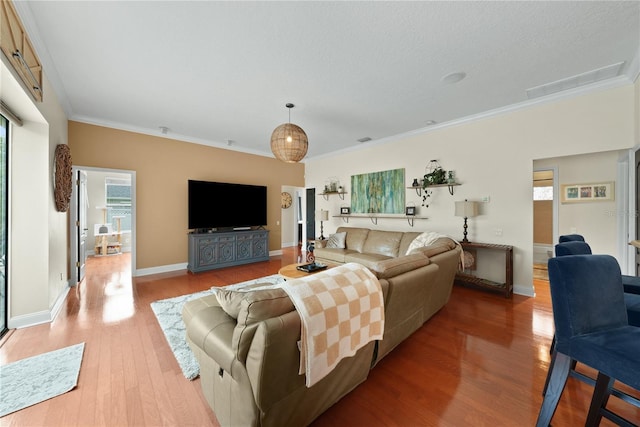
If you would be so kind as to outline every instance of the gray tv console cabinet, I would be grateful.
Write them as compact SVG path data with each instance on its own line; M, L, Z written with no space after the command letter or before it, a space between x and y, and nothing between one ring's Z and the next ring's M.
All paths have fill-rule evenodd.
M266 230L244 230L240 231L213 232L209 233L189 233L188 238L188 271L195 273L215 269L269 260L268 237L270 232Z

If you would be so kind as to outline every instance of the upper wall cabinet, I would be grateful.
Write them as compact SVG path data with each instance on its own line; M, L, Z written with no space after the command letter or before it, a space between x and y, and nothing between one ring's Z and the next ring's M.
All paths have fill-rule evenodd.
M42 66L31 44L13 5L10 1L0 1L0 8L1 19L0 26L1 30L0 37L0 48L26 86L29 92L37 102L42 102Z

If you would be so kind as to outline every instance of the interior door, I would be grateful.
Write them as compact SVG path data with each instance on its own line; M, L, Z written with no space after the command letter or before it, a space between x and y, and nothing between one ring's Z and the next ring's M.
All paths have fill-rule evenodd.
M88 199L87 194L87 172L79 169L76 184L77 182L77 193L78 197L77 210L77 217L78 219L76 223L78 240L77 251L77 282L79 283L84 279L87 254L86 242L88 237L87 214Z
M315 239L315 188L306 189L306 236L307 240Z

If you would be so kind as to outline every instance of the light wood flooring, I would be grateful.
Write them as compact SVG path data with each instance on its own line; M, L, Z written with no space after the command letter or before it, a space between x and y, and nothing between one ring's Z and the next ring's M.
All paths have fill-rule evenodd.
M89 259L87 277L78 287L72 288L62 311L54 322L10 332L0 343L0 365L41 353L85 341L86 347L77 389L48 401L0 418L0 426L218 426L216 418L202 396L199 379L188 381L182 375L150 307L152 301L195 292L217 285L230 284L275 273L281 266L297 261L299 254L295 247L266 262L193 275L184 271L130 279L128 254ZM478 290L455 286L449 303L420 329L394 350L372 370L367 380L316 420L313 426L533 426L542 400L541 392L550 360L549 345L554 330L547 281L535 280L536 298L514 295L512 299ZM593 389L570 377L553 422L554 427L583 425ZM610 405L640 425L640 411L612 397Z

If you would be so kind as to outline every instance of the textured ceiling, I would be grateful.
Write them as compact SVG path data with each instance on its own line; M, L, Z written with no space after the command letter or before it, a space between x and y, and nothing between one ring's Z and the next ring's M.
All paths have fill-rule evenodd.
M57 95L70 119L162 136L160 127L168 127L167 137L270 156L269 139L274 128L289 119L285 103L295 103L290 120L305 129L309 138L308 158L361 145L357 140L366 136L375 141L427 127L430 120L438 122L435 126L527 102L526 90L623 61L622 76L614 79L619 85L637 78L640 47L640 2L597 1L443 2L341 2L73 1L19 1L15 4ZM466 72L466 78L453 85L441 79L452 72Z

